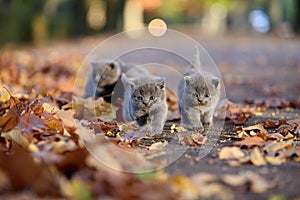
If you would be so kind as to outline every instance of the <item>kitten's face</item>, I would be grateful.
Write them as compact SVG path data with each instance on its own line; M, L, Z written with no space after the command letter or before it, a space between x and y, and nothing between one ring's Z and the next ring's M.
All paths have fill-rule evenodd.
M165 96L164 83L147 83L139 87L133 89L133 92L131 96L132 102L134 105L134 107L141 109L146 109L152 107L153 105L161 103L164 100Z
M93 72L93 77L98 86L103 87L105 86L114 84L119 80L121 72L120 66L118 62L92 62Z
M200 76L193 77L187 76L185 77L186 87L185 91L190 103L194 106L210 106L212 102L214 97L217 95L219 84L219 80L216 78L204 78Z

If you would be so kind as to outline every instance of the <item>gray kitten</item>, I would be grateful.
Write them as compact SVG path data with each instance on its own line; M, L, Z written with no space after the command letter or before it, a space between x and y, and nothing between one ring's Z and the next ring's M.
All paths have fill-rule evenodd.
M132 67L132 65L129 65L124 63L120 61L104 60L100 60L102 61L95 61L91 62L91 67L92 67L91 71L89 75L88 81L86 85L85 90L83 97L85 98L90 97L103 97L105 101L110 102L111 100L111 96L114 89L121 76L121 73L126 71Z
M181 116L181 121L182 125L188 129L195 130L201 130L205 127L213 125L213 115L216 107L219 101L220 95L220 80L211 74L206 72L198 72L195 68L200 68L200 63L198 49L196 49L194 64L194 68L192 68L186 73L182 79L179 84L178 91L178 99L179 109Z
M161 77L157 77L149 75L141 74L134 72L135 75L131 74L123 74L121 79L125 89L124 94L123 119L128 122L131 121L135 121L141 128L141 132L146 132L151 134L156 133L161 133L163 129L166 120L168 108L167 105L166 100L165 79Z

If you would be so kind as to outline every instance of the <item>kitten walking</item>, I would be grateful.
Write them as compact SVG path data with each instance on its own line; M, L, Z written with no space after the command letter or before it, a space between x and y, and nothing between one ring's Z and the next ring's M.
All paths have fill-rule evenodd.
M103 97L105 101L110 102L111 102L111 97L117 83L120 79L121 77L121 73L131 69L135 67L134 65L121 62L120 60L116 61L108 60L103 60L99 61L95 61L91 62L91 71L89 75L88 81L86 85L85 90L83 97L85 98L89 97L93 97L97 98L99 97ZM121 91L124 89L120 88L119 90Z
M181 80L178 87L178 99L179 109L181 116L181 122L184 127L191 130L203 130L203 126L206 127L213 125L213 116L214 112L219 100L220 96L220 82L218 78L209 73L205 72L199 72L200 66L199 52L196 47L195 54L195 58L193 64L194 65L184 76Z
M141 132L146 132L152 134L157 133L161 133L163 129L166 120L168 108L167 109L166 96L165 83L164 78L158 77L143 73L135 71L132 73L123 74L121 79L125 90L124 95L123 117L127 122L131 121L135 121L141 128Z

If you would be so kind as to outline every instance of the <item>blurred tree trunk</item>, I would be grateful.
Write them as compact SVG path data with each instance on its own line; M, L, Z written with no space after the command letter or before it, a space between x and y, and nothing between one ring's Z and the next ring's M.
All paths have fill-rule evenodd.
M73 3L72 8L73 8L72 12L73 18L73 35L76 36L80 36L84 35L88 33L88 27L86 18L87 16L87 11L86 4L85 0L75 0L71 3Z
M123 16L126 0L105 0L106 4L106 24L104 28L104 30L114 30L121 29L123 26Z
M296 0L296 7L295 22L295 31L299 33L300 31L300 0Z

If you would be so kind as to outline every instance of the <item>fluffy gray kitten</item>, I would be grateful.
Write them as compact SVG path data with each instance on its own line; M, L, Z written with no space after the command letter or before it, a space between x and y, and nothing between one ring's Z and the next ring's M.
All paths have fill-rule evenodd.
M131 73L123 74L121 79L125 89L124 94L123 117L126 122L135 121L141 128L141 132L146 132L152 134L157 133L161 133L163 129L166 120L168 108L166 101L165 78L153 76L146 74L134 71Z
M181 116L181 122L184 127L191 130L201 130L205 127L211 126L213 123L213 115L216 107L219 101L220 95L220 80L211 74L206 72L200 72L194 68L200 69L200 65L198 49L196 49L194 65L183 77L179 84L178 91L178 99L179 109Z
M104 60L100 60L102 61L95 61L91 62L91 71L89 75L87 85L86 83L85 91L83 96L84 98L91 97L103 97L105 101L110 102L111 100L111 96L117 83L120 79L121 75L121 73L126 71L133 67L133 65L131 64L126 64L120 61Z

